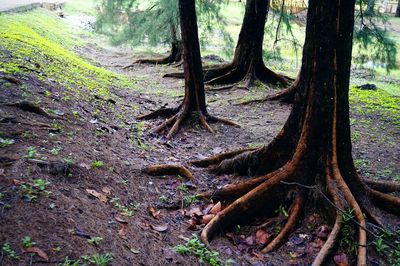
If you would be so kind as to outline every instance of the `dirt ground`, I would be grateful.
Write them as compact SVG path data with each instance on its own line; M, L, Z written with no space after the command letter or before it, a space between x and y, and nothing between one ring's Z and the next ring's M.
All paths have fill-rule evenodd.
M274 91L251 91L235 90L207 94L210 114L230 119L239 124L240 128L217 124L211 124L217 133L211 134L196 125L189 124L171 140L152 133L150 129L161 123L161 119L139 123L134 117L165 105L175 106L181 98L183 90L183 81L161 77L175 68L168 66L136 65L126 70L121 68L135 59L128 51L106 50L96 45L89 45L76 51L84 57L91 59L98 65L135 78L136 86L130 89L109 88L117 96L115 101L90 95L86 99L66 102L60 98L66 90L56 83L46 83L39 80L33 75L16 76L18 80L30 88L30 99L39 100L42 108L55 110L55 116L48 117L2 104L0 108L1 137L12 139L16 142L0 150L0 243L9 243L21 258L19 262L12 261L4 255L0 258L0 265L56 265L63 262L66 256L75 260L84 255L99 253L112 253L111 265L164 265L169 264L202 265L195 257L181 255L172 250L174 246L185 243L193 234L201 231L202 226L191 226L189 212L197 207L204 209L208 202L202 201L189 205L182 200L186 197L215 189L246 178L234 176L215 176L202 169L189 166L196 178L191 182L177 176L153 177L142 173L141 169L147 165L163 163L187 165L189 161L237 148L258 146L270 142L279 131L289 114L291 106L273 102L243 106L235 104L251 93L266 94ZM219 252L222 260L233 259L236 265L308 265L320 248L319 235L322 227L327 225L323 217L317 214L319 210L308 210L304 221L292 235L287 244L277 251L266 255L260 253L260 245L254 242L255 228L266 220L260 219L255 224L239 227L212 242L212 247ZM400 173L400 147L398 143L399 131L390 123L373 116L353 114L354 119L371 119L374 127L385 128L374 135L362 134L367 130L363 124L355 124L352 129L362 133L359 140L354 142L353 152L355 159L369 160L368 175L377 178L390 178L381 172L389 166L393 176ZM11 103L21 101L23 93L20 85L3 79L4 75L0 72L1 102ZM34 202L27 197L28 191L23 188L40 178L49 182L45 190L52 193L47 196L40 194ZM39 248L47 254L48 260L41 254L23 253L21 238L29 235ZM385 265L370 247L369 263L376 265ZM104 239L97 245L88 244L88 238L97 236ZM27 151L28 147L35 147L36 151L32 157ZM101 161L105 164L97 168L92 165L94 161ZM149 208L159 212L155 219L151 214ZM45 96L44 91L50 91L52 96ZM268 232L273 233L274 228L266 228Z

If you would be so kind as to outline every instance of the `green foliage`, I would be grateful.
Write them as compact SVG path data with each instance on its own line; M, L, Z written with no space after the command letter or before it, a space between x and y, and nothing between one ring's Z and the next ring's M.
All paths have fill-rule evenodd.
M6 139L0 138L0 148L3 148L11 145L14 144L15 141L12 139Z
M24 236L22 240L22 246L25 248L29 248L35 245L36 243L32 241L31 237L29 236Z
M98 246L103 239L102 237L91 237L91 238L87 240L88 243L94 246Z
M104 166L104 162L102 161L96 160L91 163L91 167L94 169L96 169L100 168Z
M396 48L396 44L390 37L385 25L387 21L387 17L376 8L375 0L358 0L356 1L358 8L356 11L354 33L354 48L353 57L357 63L366 64L364 63L372 64L372 67L380 66L386 68L388 71L392 69L396 68L396 56L397 52Z
M20 257L16 254L15 250L13 250L9 243L5 243L4 245L3 243L2 250L5 256L12 260L18 261L19 259L20 261Z
M138 208L139 208L140 204L131 203L127 204L125 204L121 203L119 198L112 198L110 201L110 203L114 205L114 207L118 209L121 213L121 214L129 217L133 216Z
M381 256L385 258L391 265L398 266L400 265L400 229L395 232L387 228L381 228L377 238L375 239L373 243L376 250L379 254Z
M98 32L108 35L114 45L122 44L126 43L132 46L136 46L143 43L153 46L161 44L168 44L181 41L178 5L178 0L153 0L144 2L136 0L103 0L101 4L101 12L97 15L96 28ZM196 1L200 39L203 45L209 37L209 33L217 29L228 43L232 41L229 35L222 26L225 25L225 20L220 14L220 6L223 1L221 0L214 1L210 0Z
M34 147L31 146L27 148L26 153L26 157L30 159L34 158L35 157L37 153L37 149Z
M207 263L212 266L218 266L222 265L222 261L219 257L219 253L215 251L209 251L206 247L198 238L194 233L191 238L193 239L188 240L185 244L174 246L174 251L182 255L193 255L198 258L200 263L206 262Z
M24 196L30 201L35 202L38 197L43 196L48 196L52 193L50 191L46 190L48 185L51 183L43 179L36 179L30 184L23 184L21 187L24 193Z
M186 206L200 202L199 201L199 197L200 199L199 195L187 195L183 197L183 201L185 206Z
M88 255L82 256L82 258L83 260L91 263L97 266L108 266L110 263L112 259L112 254L110 253L96 253L92 255Z
M129 81L124 77L106 70L93 66L81 58L71 51L73 47L84 44L76 37L76 29L68 28L60 18L50 12L42 11L32 11L27 13L12 15L4 15L0 16L0 54L0 71L7 74L20 73L37 73L37 77L42 80L53 79L69 90L78 93L84 91L89 93L93 92L99 95L105 96L110 95L108 88L117 86L126 87L131 85Z
M71 261L67 255L62 263L58 264L58 266L79 266L80 264L80 260L75 260L77 261L72 260Z
M362 90L355 88L351 88L349 96L349 100L351 105L356 112L360 114L379 114L379 117L385 121L389 121L393 123L396 127L400 128L400 97L394 97L388 93L380 89L375 91L367 90Z
M342 215L342 229L340 233L339 242L340 249L345 250L350 252L354 252L356 249L356 244L353 238L355 231L354 233L354 229L351 225L353 219L354 221L354 209L346 209L344 213Z

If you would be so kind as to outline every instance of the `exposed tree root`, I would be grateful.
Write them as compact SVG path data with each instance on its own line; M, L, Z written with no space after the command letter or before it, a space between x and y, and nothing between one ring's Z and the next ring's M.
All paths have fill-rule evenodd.
M146 119L154 119L160 117L168 117L177 113L179 109L179 107L175 108L167 108L163 107L161 108L156 110L150 113L142 115L137 116L136 118L145 120Z
M147 174L155 176L172 175L179 175L188 179L189 180L193 180L194 178L193 174L185 167L184 166L176 165L163 164L159 165L153 165L145 167L142 171Z
M380 192L387 193L395 192L399 192L400 190L400 183L391 181L386 181L371 179L363 179L363 180L367 186L368 185L371 188Z
M20 102L11 103L7 103L4 105L15 107L21 109L21 110L37 114L45 117L50 119L54 119L59 118L58 116L54 116L49 114L43 109L39 106L31 102L27 101L22 101Z
M16 78L12 76L4 76L1 78L7 81L16 85L21 85L22 83L21 81Z
M228 152L222 153L219 154L205 159L192 161L189 163L191 164L198 167L207 167L211 165L219 164L223 160L232 158L242 153L250 151L256 150L256 148L243 148L241 149L240 149Z
M299 78L297 78L292 85L291 85L287 88L275 94L267 96L267 97L260 99L251 100L239 103L239 105L246 105L256 103L263 103L269 101L279 101L283 103L287 103L289 104L293 103L296 90L297 90L299 83Z
M298 191L290 209L289 215L286 223L282 229L279 233L262 251L266 253L274 250L278 248L282 245L284 241L286 241L289 236L295 228L299 218L302 212L302 208L304 204L305 200L304 192L302 191Z

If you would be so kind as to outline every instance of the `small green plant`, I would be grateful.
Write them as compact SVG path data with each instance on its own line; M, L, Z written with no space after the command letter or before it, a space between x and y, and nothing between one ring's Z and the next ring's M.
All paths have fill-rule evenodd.
M102 161L95 160L91 163L91 167L94 169L97 169L102 167L104 166L104 162Z
M110 263L112 259L112 254L110 253L96 253L90 256L90 255L81 256L83 260L91 263L97 266L108 266Z
M80 260L70 260L68 256L67 256L62 263L58 264L58 266L79 266L81 265Z
M20 258L12 248L9 243L5 243L4 245L3 243L2 250L5 256L12 260L18 261Z
M164 202L168 202L168 198L164 195L160 196L159 199L160 201L166 203Z
M26 157L30 159L34 158L37 154L37 149L34 147L31 146L27 148L26 153Z
M56 156L57 154L58 156L61 150L61 148L57 147L59 148L54 148L50 150L51 154Z
M103 239L102 237L91 237L91 238L87 240L88 243L94 246L98 246Z
M32 241L31 237L29 236L24 236L22 240L22 246L25 248L29 248L35 245L36 243Z
M198 201L199 203L199 196L197 195L188 195L183 197L183 201L186 206L197 203Z
M66 157L65 159L64 157L64 161L69 167L72 166L75 162L75 160L74 159L70 157Z
M289 215L284 206L282 205L281 205L277 208L279 209L274 210L276 211L274 212L285 217L288 217Z
M0 138L0 148L3 148L11 145L14 144L15 141L12 139L6 139Z
M342 215L342 228L339 240L339 245L342 250L346 250L350 252L354 252L356 248L356 246L355 242L353 238L354 234L354 229L351 225L351 222L354 218L354 209L346 209L344 213Z
M24 192L24 196L30 201L34 202L40 196L48 196L52 193L50 191L46 190L47 187L50 183L43 179L36 179L31 183L33 184L23 184L21 187Z
M188 240L185 244L179 245L174 247L173 250L178 253L182 255L193 255L198 258L199 262L201 263L205 262L212 266L218 266L222 265L222 261L219 257L219 253L215 251L211 251L207 249L207 248L198 238L194 233L191 238L193 239Z
M123 204L121 203L119 198L112 198L110 201L110 203L114 205L114 207L118 209L121 213L121 214L129 217L133 216L138 208L139 208L140 204L128 203L130 204Z
M52 95L53 94L49 91L45 91L44 94L46 97L51 97Z
M179 184L181 185L177 186L177 189L182 192L187 192L188 191L188 187L184 184Z

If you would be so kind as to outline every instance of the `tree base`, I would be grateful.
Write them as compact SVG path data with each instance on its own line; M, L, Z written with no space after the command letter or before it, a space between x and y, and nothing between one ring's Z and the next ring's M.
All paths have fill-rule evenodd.
M334 208L336 216L332 230L327 240L315 259L312 265L321 265L333 251L338 242L343 223L342 219L347 209L353 210L354 217L350 218L358 232L358 241L357 259L358 265L366 265L367 233L374 234L368 227L363 212L376 224L382 225L380 219L382 212L379 207L392 214L400 215L400 199L382 192L389 192L398 191L400 185L398 183L367 180L364 182L357 178L358 182L350 182L344 179L340 172L337 163L334 159L328 159L322 179L322 183L317 183L308 177L313 174L302 162L302 156L295 156L279 168L265 175L236 184L227 186L211 193L203 194L202 196L232 203L207 224L201 234L201 240L209 247L209 242L220 228L225 228L243 222L243 217L248 217L262 210L266 211L275 209L287 200L287 195L293 195L285 225L261 251L270 252L280 247L289 237L294 230L308 203L307 199L308 189L311 193L320 192L328 208ZM204 160L192 162L193 165L204 167L219 165L211 169L220 173L226 172L230 173L236 169L226 169L227 165L233 165L243 164L244 156L253 153L257 153L258 149L254 150L243 149L218 155ZM359 193L362 189L366 193Z
M200 111L193 111L184 105L180 105L179 107L175 108L161 108L151 113L144 115L138 116L137 119L153 119L159 117L169 117L152 131L156 133L161 133L166 130L168 130L167 137L169 140L175 134L179 131L182 126L187 120L191 120L191 116L197 116L199 123L206 129L211 133L216 133L209 125L209 123L213 123L220 122L227 125L235 126L240 127L239 125L229 120L212 116L207 113Z

